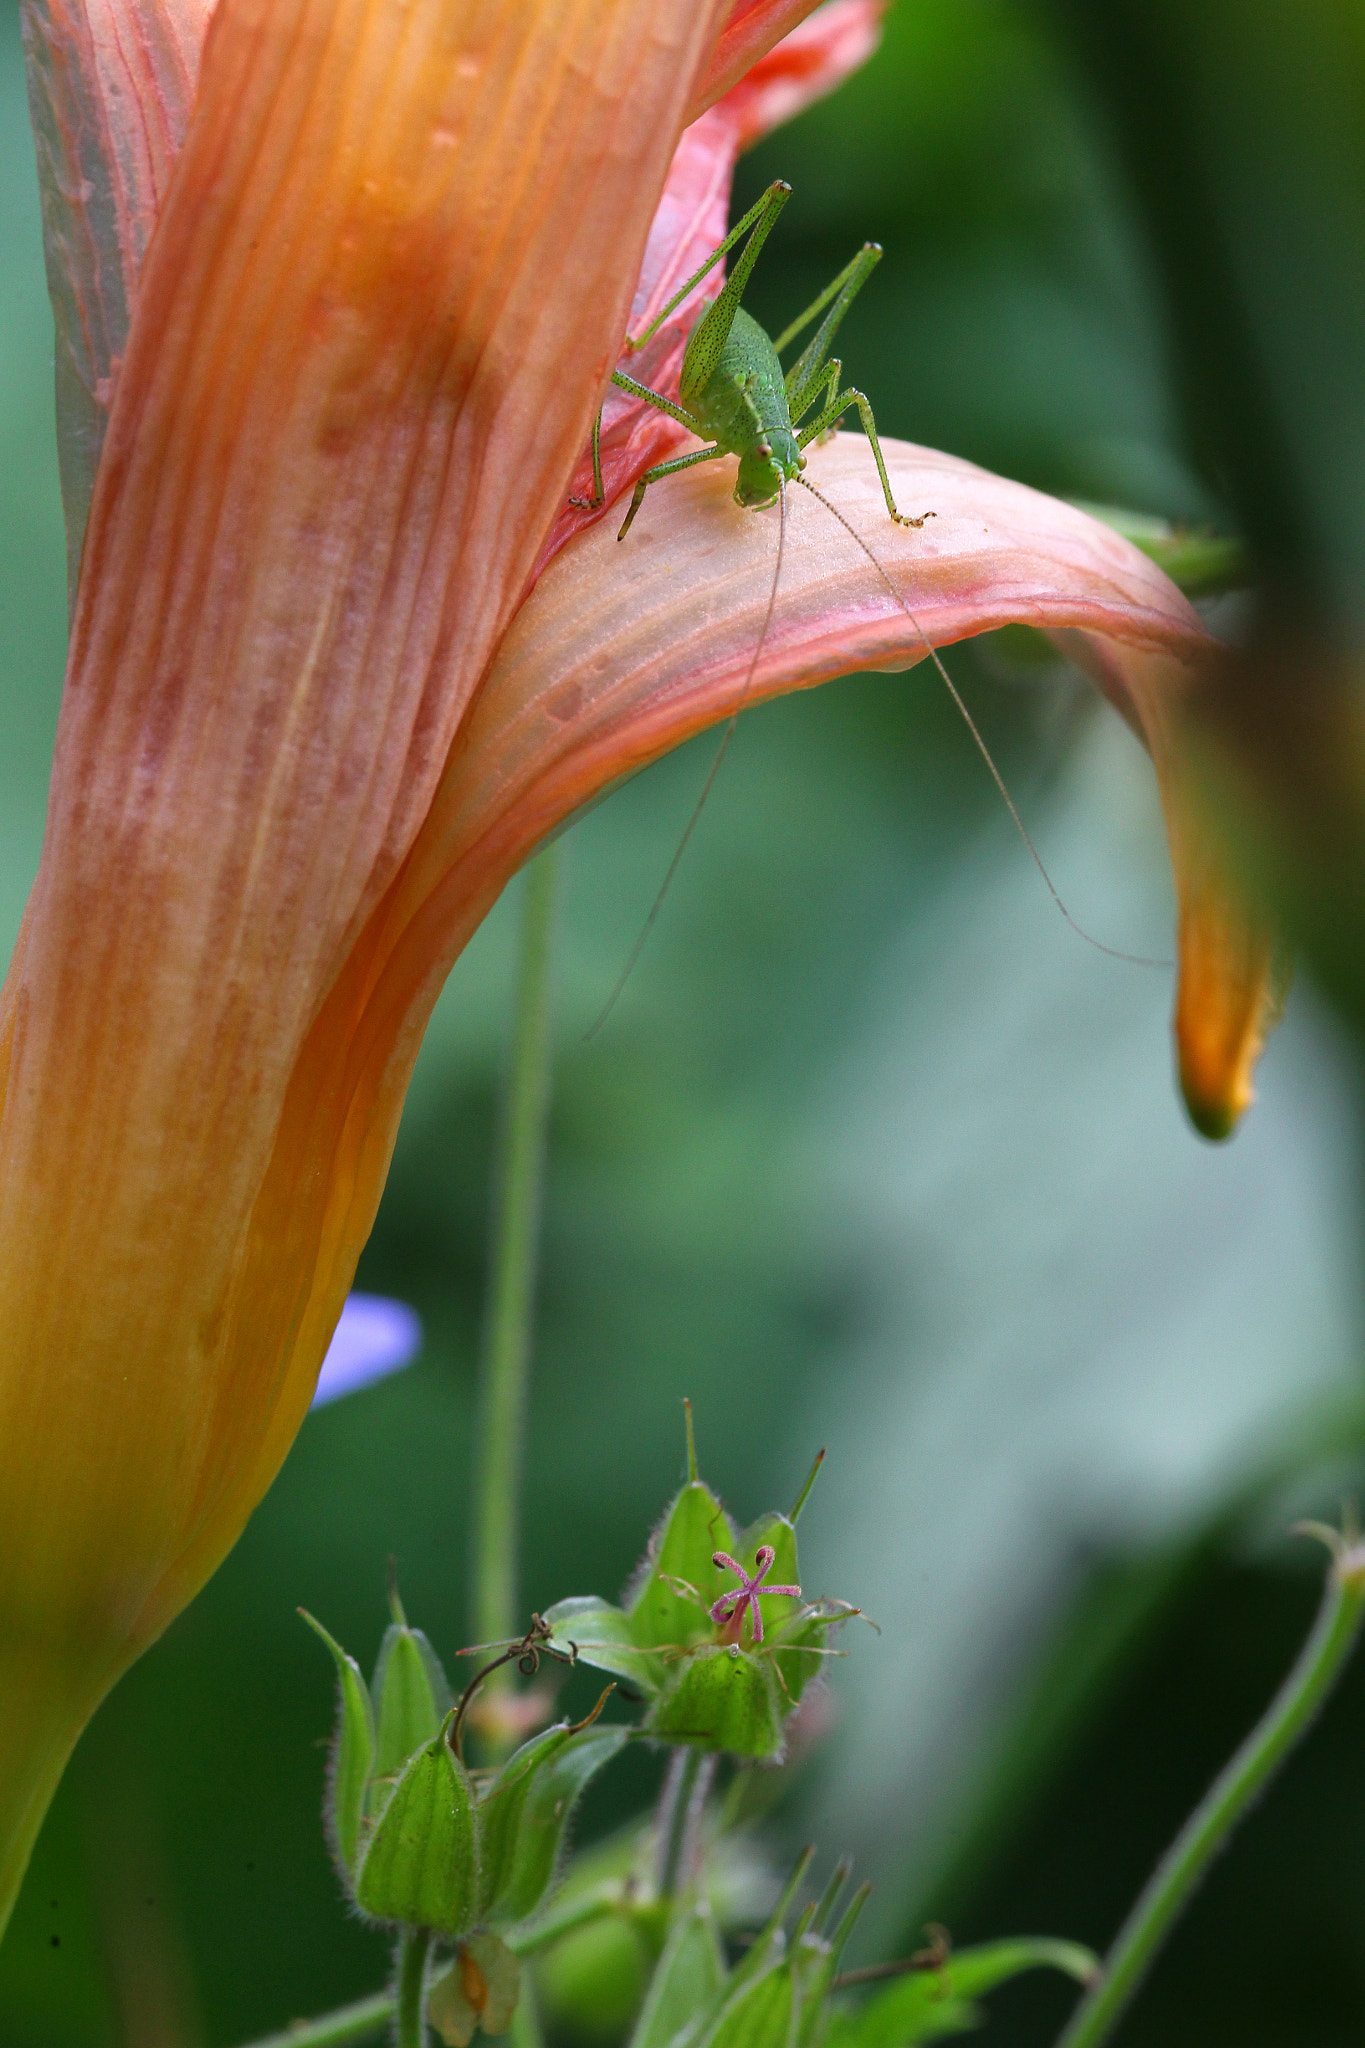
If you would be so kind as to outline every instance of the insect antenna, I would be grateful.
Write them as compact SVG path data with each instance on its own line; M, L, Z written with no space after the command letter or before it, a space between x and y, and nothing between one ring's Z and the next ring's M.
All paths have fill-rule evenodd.
M1110 946L1084 929L1068 911L1032 839L1003 778L966 703L921 624L874 553L846 517L805 476L794 479L827 509L865 554L918 635L948 691L986 765L1018 833L1062 918L1078 937L1104 955L1124 963L1146 968L1170 969L1172 961L1139 956Z
M765 640L774 614L785 544L786 513L785 482L779 479L780 518L778 547L767 609L743 685L700 794L651 907L617 981L600 1012L584 1035L584 1043L594 1038L610 1016L631 975L652 930L716 780L750 692Z

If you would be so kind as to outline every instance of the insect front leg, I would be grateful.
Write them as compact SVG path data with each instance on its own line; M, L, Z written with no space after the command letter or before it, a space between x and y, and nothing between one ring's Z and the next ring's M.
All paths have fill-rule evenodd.
M664 477L718 457L728 451L713 446L662 462L645 471L636 483L630 506L625 519L618 533L618 541L623 540L639 509L648 486Z
M918 529L934 514L931 510L916 518L900 514L896 507L870 404L865 394L853 388L840 392L836 388L832 399L816 421L802 430L797 437L799 447L803 449L822 434L836 425L850 407L857 406L865 433L871 445L883 489L888 512L895 523ZM836 360L830 366L833 373L828 382L836 386L841 366Z
M790 187L784 180L777 180L768 188L696 270L677 290L651 322L635 337L627 336L623 345L627 354L638 352L702 279L756 223L762 223L757 239L758 245L741 260L746 278L772 222L790 195ZM738 289L742 292L742 278Z
M599 510L605 499L600 457L600 444L602 412L600 407L593 424L591 442L593 477L593 496L587 499L570 496L568 502L575 509Z
M704 435L705 429L701 422L683 406L616 370L611 381L631 395L672 417L692 432ZM577 509L598 510L605 500L600 454L601 410L599 409L592 436L593 478L594 490L592 499L570 497L569 503ZM627 527L639 504L635 504L626 522Z

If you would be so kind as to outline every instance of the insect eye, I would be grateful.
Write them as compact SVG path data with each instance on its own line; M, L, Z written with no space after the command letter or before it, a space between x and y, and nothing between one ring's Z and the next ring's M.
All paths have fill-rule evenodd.
M770 458L772 454L772 449L770 444L766 441L762 441L757 444L755 453L761 458L765 460Z

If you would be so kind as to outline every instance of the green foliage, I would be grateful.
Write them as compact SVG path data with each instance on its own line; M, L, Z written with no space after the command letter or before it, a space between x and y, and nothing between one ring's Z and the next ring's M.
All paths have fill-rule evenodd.
M894 1980L854 2011L835 2014L825 2048L912 2048L912 2044L970 2031L981 2023L975 1999L1025 1971L1052 1967L1087 1985L1098 1971L1097 1959L1088 1949L1072 1943L1042 1938L1017 1938L991 1942L948 1956L940 1967L916 1970Z
M725 1979L725 1963L713 1916L707 1902L696 1901L679 1913L657 1965L631 2037L630 2048L666 2048L690 2023L694 2016L714 2001Z

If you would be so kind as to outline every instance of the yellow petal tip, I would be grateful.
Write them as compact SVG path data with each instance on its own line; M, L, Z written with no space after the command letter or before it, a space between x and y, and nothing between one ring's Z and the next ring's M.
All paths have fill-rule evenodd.
M1175 1025L1180 1085L1190 1120L1199 1134L1214 1143L1230 1139L1255 1097L1253 1074L1268 1034L1278 1020L1288 982L1287 965L1266 924L1250 917L1226 897L1216 904L1206 895L1197 914L1182 919L1179 986Z

